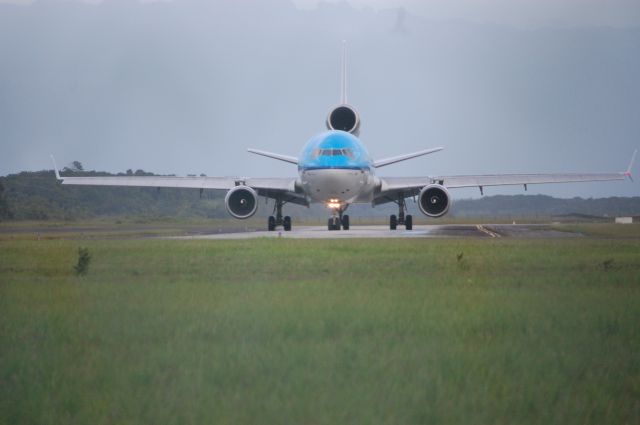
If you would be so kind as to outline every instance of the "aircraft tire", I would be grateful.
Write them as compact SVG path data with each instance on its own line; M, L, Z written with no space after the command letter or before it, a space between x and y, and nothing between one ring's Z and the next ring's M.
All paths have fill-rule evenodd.
M412 217L412 215L407 215L405 218L405 226L406 230L412 230L413 226Z
M397 228L397 219L396 215L391 215L390 218L390 230L396 230Z
M343 230L349 230L350 226L349 217L349 215L343 215L342 220L342 226Z
M283 227L285 231L291 231L292 225L290 216L285 216L283 220Z
M268 231L274 231L276 227L276 221L274 216L269 216L268 219Z

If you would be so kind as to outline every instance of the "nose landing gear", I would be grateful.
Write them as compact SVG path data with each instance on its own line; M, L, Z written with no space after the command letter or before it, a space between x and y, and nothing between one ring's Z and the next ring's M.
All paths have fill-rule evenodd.
M347 209L348 205L337 208L333 208L332 211L333 215L329 218L327 223L327 227L329 231L336 230L340 230L342 226L342 230L349 230L350 226L350 222L349 215L343 214Z

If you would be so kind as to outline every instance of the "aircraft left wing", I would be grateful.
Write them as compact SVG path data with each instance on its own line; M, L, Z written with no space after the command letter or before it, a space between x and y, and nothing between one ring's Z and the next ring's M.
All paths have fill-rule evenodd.
M623 180L628 176L625 172L619 173L585 174L573 174L569 173L561 174L509 174L485 175L440 176L407 178L401 177L381 178L382 182L382 190L392 190L416 188L425 186L429 184L440 184L448 188L482 187L487 186L514 185L521 185L555 183L585 182Z
M566 183L579 182L613 181L631 178L631 172L637 152L636 150L626 171L610 173L563 173L541 174L505 174L483 175L439 176L417 177L380 177L380 190L374 201L375 204L396 201L399 195L406 197L416 196L422 188L430 184L439 184L450 189L455 188L478 187L482 191L484 186L521 185L526 186L532 184Z

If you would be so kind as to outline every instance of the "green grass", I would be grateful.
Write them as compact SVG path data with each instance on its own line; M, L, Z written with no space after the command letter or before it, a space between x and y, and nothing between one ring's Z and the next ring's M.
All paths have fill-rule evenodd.
M640 423L640 242L636 239L585 239L573 240L306 240L270 239L246 241L72 240L0 241L0 424L127 424L287 423L302 424L371 423L538 424L627 424ZM86 277L74 275L79 246L87 246L92 257Z
M209 220L191 219L163 219L151 220L133 217L120 219L101 219L70 221L14 221L0 222L0 241L59 239L114 239L171 236L179 236L226 231L253 231L264 228L264 221L253 218L247 220L213 219Z
M556 230L578 233L591 237L604 238L621 238L640 239L640 223L626 224L602 223L586 223L584 224L556 224L551 226Z

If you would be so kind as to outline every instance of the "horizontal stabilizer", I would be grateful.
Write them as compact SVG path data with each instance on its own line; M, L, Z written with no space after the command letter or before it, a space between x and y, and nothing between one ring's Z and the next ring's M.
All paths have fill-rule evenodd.
M251 153L275 159L294 164L298 165L298 160L296 157L269 152L250 148L246 150Z
M374 160L373 167L378 168L396 163L421 156L437 152L442 150L445 148L440 147L434 148L420 151L408 154L398 156L384 159L375 161Z

